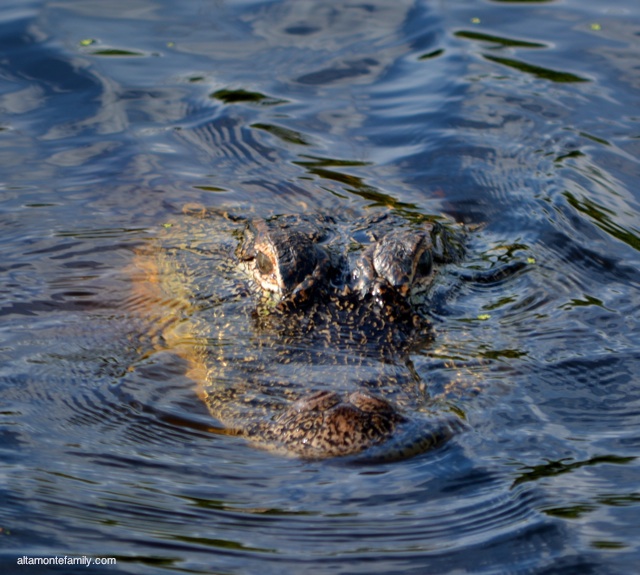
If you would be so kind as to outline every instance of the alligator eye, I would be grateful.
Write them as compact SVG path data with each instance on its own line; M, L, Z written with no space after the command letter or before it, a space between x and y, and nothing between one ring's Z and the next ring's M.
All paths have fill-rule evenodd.
M256 257L256 262L259 272L263 275L267 275L273 272L273 264L269 257L262 252L258 251Z

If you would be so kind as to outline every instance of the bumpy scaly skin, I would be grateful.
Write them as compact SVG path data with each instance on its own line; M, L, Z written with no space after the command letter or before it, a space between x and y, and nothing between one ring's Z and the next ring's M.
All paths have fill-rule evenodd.
M320 391L297 401L277 419L269 429L262 427L259 431L263 433L270 432L276 441L280 441L290 450L304 456L319 457L348 455L362 450L364 446L371 446L381 442L393 432L397 425L405 420L388 402L362 392L355 392L344 398L338 393L327 391Z
M173 237L157 255L163 295L186 302L175 323L164 334L169 346L181 348L202 380L201 393L214 416L230 429L272 448L314 459L374 452L377 459L404 457L429 449L447 439L464 426L456 416L422 406L422 414L398 407L414 392L415 382L406 372L362 383L357 391L315 389L306 383L314 369L321 367L330 381L334 371L360 369L366 374L401 361L416 337L425 337L425 322L413 310L408 300L414 286L432 280L435 260L447 260L446 250L458 253L445 236L436 236L434 224L410 225L403 219L382 214L347 225L324 216L286 216L249 222L235 254L261 290L275 297L275 305L253 304L232 260L232 248L224 229L230 226L214 216L190 220L188 228L169 234ZM286 368L302 372L301 381L285 381L277 374ZM242 321L254 309L252 327Z
M291 217L284 217L270 223L264 220L253 221L246 228L244 242L238 247L237 254L240 260L248 263L249 269L258 285L264 290L275 293L293 303L306 300L313 288L325 280L330 267L329 257L324 250L318 248L317 242L325 238L326 233L320 222L310 219L294 221Z
M357 263L354 272L355 284L353 288L364 296L371 294L378 297L388 293L395 299L406 299L409 295L414 283L419 280L426 281L430 279L432 270L431 242L427 231L399 230L394 230L385 235L383 239L370 245Z

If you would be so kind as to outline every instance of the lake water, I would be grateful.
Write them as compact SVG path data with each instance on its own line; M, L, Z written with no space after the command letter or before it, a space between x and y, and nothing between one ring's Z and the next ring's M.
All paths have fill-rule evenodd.
M4 573L318 573L624 574L640 566L640 315L640 6L636 0L488 0L325 2L317 0L250 1L192 0L5 0L0 8L0 570ZM416 372L434 394L460 379L475 382L454 399L470 428L438 449L398 462L349 464L286 457L262 450L240 438L209 432L214 422L174 353L149 346L150 326L135 293L134 256L190 203L213 207L236 206L263 215L317 210L366 212L376 206L451 217L470 226L467 270L525 261L523 270L494 283L452 282L432 312L435 335L432 349L413 358ZM116 566L20 566L22 557L116 557Z

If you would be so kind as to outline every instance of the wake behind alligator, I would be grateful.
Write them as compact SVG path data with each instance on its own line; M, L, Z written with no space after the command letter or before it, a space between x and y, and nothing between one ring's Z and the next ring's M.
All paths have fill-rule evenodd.
M173 222L167 222L153 247L139 255L139 265L145 272L144 289L162 323L162 345L188 360L190 377L198 383L199 394L226 432L239 435L270 449L309 458L352 456L376 459L406 458L442 444L465 426L461 418L443 402L429 396L428 387L412 367L409 355L432 344L432 332L427 317L430 287L444 266L457 263L463 256L463 231L459 225L382 211L354 219L322 214L280 215L264 219L253 219L192 206Z

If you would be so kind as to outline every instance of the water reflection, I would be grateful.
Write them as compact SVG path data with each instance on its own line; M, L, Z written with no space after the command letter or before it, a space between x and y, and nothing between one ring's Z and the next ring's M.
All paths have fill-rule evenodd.
M117 556L119 572L365 572L634 572L638 561L638 272L638 9L636 0L617 0L612 4L544 1L319 3L134 0L116 4L92 0L63 0L53 3L9 2L0 9L0 164L0 227L3 255L0 264L0 443L3 505L0 511L1 564L6 573L14 571L17 554ZM247 446L241 438L223 434L195 394L182 361L158 346L166 316L134 292L131 260L188 203L238 208L259 215L319 209L352 213L385 206L416 218L441 213L473 225L461 274L441 277L433 295L434 346L412 357L413 368L432 393L447 393L467 414L471 430L440 450L396 465L349 465L284 458ZM469 280L517 261L527 265L501 282Z

